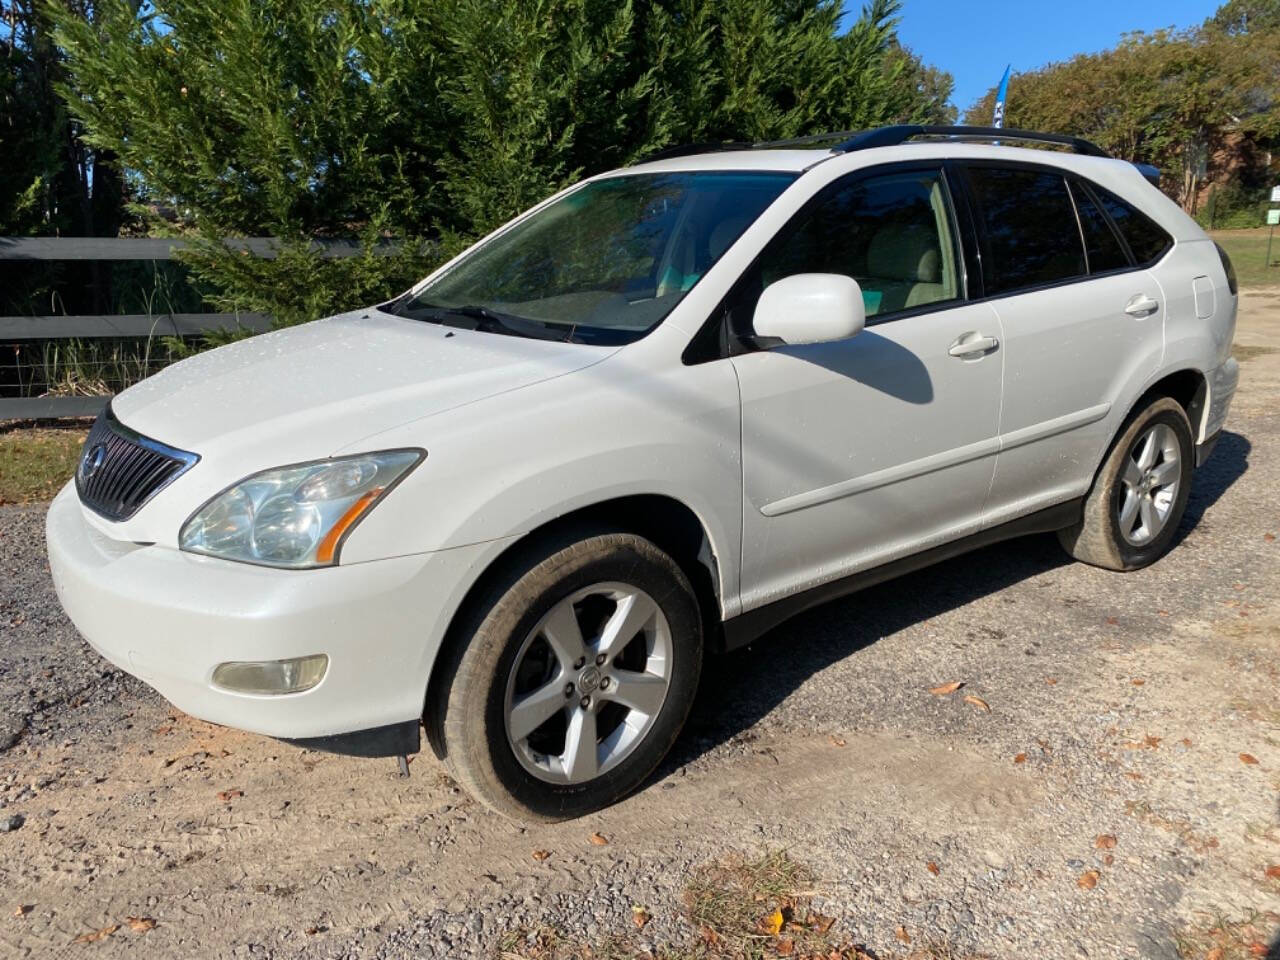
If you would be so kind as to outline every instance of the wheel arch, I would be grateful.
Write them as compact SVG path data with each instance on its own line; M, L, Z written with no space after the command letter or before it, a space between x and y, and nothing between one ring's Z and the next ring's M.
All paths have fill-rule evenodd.
M459 656L485 602L509 588L537 558L559 542L566 546L585 535L604 531L632 533L646 538L672 557L689 578L699 604L707 649L720 649L724 606L719 563L707 527L692 508L674 497L661 494L636 494L617 497L580 507L541 524L519 537L491 560L470 585L452 615L428 676L424 705L443 694L439 686L448 671L447 664ZM428 738L438 754L443 748L428 722Z
M1179 403L1186 413L1192 428L1193 443L1202 440L1203 421L1207 411L1208 385L1206 375L1197 369L1188 367L1161 374L1130 406L1123 422L1128 423L1129 419L1156 396L1167 396Z

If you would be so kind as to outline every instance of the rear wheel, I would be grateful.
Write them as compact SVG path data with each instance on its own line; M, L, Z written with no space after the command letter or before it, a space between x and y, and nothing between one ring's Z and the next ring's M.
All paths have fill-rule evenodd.
M1177 532L1189 496L1195 452L1191 428L1183 407L1168 397L1155 398L1131 418L1114 443L1085 502L1081 522L1058 533L1064 548L1076 558L1112 570L1134 570L1150 564L1167 552Z
M552 546L493 590L474 618L474 632L456 653L428 709L433 742L457 780L490 808L511 817L555 820L579 816L614 802L641 784L667 752L686 719L697 684L702 658L701 617L688 579L671 558L646 539L627 533L606 533Z

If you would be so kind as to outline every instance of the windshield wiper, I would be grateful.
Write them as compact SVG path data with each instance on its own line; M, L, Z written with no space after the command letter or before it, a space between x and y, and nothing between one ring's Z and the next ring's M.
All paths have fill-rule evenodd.
M541 321L500 312L481 305L472 304L453 306L419 303L412 306L407 305L401 309L405 315L418 319L428 319L443 323L448 322L443 318L451 316L464 317L477 322L468 329L481 329L490 332L541 339L560 341L570 340L572 336L572 327L569 331L569 336Z

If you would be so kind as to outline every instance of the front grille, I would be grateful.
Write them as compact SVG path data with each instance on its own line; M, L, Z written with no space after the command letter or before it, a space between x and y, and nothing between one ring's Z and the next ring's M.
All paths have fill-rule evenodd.
M75 475L76 487L82 503L111 521L123 521L134 515L149 499L196 463L198 455L170 447L137 433L119 423L109 405L95 422L86 439Z

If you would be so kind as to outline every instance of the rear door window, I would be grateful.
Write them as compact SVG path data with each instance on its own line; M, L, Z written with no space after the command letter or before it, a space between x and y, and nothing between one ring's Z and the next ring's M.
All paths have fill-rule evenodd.
M1092 183L1089 188L1097 197L1127 242L1136 262L1142 266L1151 265L1161 258L1173 244L1173 238L1151 219L1131 205L1114 194Z
M966 171L981 241L984 288L986 295L1002 294L1069 280L1087 275L1085 254L1073 204L1065 178L1060 174L1036 169L972 166Z
M1071 193L1075 201L1086 249L1088 271L1093 275L1127 268L1132 264L1118 236L1112 227L1107 217L1080 183L1074 181L1071 185Z

